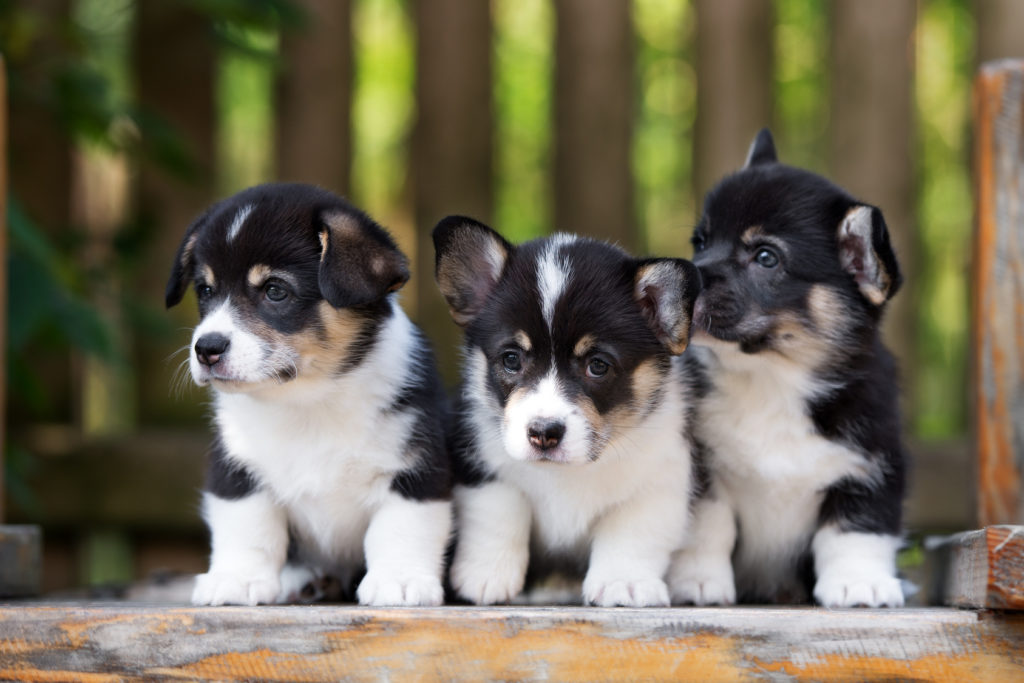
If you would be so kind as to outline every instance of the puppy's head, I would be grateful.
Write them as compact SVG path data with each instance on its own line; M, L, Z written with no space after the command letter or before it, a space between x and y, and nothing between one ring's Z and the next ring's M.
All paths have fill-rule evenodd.
M561 234L514 247L485 225L463 217L448 217L435 228L436 278L454 319L465 328L467 356L466 393L476 409L487 411L487 421L497 427L506 452L515 460L584 463L599 459L608 443L637 424L654 409L665 390L671 355L682 353L687 346L693 303L700 286L699 274L690 262L678 259L638 260L605 243Z
M858 202L841 189L818 175L778 163L770 132L762 130L754 140L744 168L720 182L705 198L703 215L693 234L694 260L705 284L695 308L695 344L733 345L746 354L775 352L810 367L838 358L865 333L875 329L885 302L896 293L902 280L883 216L877 208Z
M194 382L226 391L247 391L304 377L322 377L342 373L388 311L385 297L409 279L406 260L383 229L364 214L335 195L315 187L293 184L270 184L251 188L213 205L189 227L175 259L166 290L166 306L178 304L190 286L195 288L201 319L192 336L190 366Z

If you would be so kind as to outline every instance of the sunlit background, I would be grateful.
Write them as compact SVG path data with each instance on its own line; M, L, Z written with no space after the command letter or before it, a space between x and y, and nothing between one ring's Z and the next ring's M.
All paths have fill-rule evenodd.
M303 118L281 108L277 87L297 69L288 40L311 52L345 51L351 66L322 67L301 106L317 107L317 95L345 94L336 137L324 137L319 152L338 167L336 176L311 179L348 196L390 229L416 265L431 262L423 250L437 212L478 212L514 242L566 228L587 233L587 226L554 224L561 207L556 179L559 17L579 1L495 0L456 27L426 21L433 12L459 16L459 1L350 0L345 2L266 0L48 0L40 2L0 0L0 52L6 61L9 110L7 400L4 439L7 520L41 522L47 532L47 588L121 583L157 570L202 570L204 535L195 510L207 430L208 398L181 373L195 301L167 314L160 296L174 250L190 219L210 201L253 184L285 177L280 147L303 132L289 129ZM585 107L600 109L623 99L632 115L624 132L630 216L618 238L640 253L689 257L689 238L708 180L742 164L742 152L760 125L772 126L781 158L858 187L871 187L876 168L858 176L844 167L838 104L870 97L871 81L841 82L839 63L871 59L873 28L892 25L892 13L911 19L892 65L909 100L876 105L878 126L862 135L900 135L883 166L898 179L885 197L862 196L885 211L911 275L891 338L904 364L907 431L925 467L951 456L951 472L967 472L967 294L972 214L970 176L970 92L973 73L984 56L1024 56L1024 45L978 41L981 35L1018 35L1004 25L1024 16L1012 3L959 0L872 0L878 15L851 49L832 13L844 2L785 0L717 3L720 26L742 25L768 47L768 60L753 56L761 81L735 95L731 107L763 113L758 124L726 131L730 110L698 117L700 99L710 103L727 84L714 70L757 47L744 41L709 41L713 0L633 0L627 3L626 85ZM477 197L421 197L432 163L414 152L430 148L429 130L417 132L423 52L464 49L467 70L483 58L490 94L468 113L488 118ZM436 339L452 381L455 327L436 315L431 274L421 267L403 295L403 305ZM920 524L970 526L968 513L919 513ZM723 132L735 140L727 159L708 142L709 161L694 150ZM315 13L324 8L350 22L337 33ZM583 9L596 17L623 3L595 0ZM969 501L939 500L932 507L969 511Z

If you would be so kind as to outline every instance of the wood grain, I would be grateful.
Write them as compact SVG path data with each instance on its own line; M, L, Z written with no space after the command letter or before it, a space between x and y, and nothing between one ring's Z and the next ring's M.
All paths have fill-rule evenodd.
M332 680L733 680L737 679L860 680L877 678L935 680L1019 680L1024 662L1024 615L1003 615L944 609L915 610L729 609L448 608L392 610L320 606L245 608L163 608L117 605L20 606L0 607L0 679L34 681L95 681L152 679L321 681Z
M7 381L6 377L7 303L7 249L7 199L8 181L7 106L6 64L0 55L0 358L6 359L0 365L0 524L4 521L6 483L4 479L5 467L5 458L4 447L7 442L6 423L6 391Z
M1002 525L965 533L958 536L953 543L946 592L945 603L963 607L1024 610L1024 526Z
M982 65L974 86L976 224L974 242L973 322L974 422L978 461L979 492L978 507L979 525L1024 523L1024 493L1021 486L1022 460L1024 456L1024 198L1024 60L1006 60Z

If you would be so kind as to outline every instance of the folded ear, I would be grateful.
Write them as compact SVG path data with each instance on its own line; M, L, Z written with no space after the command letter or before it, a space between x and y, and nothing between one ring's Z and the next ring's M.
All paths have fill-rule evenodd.
M640 261L634 280L634 296L656 336L674 356L680 354L687 348L690 337L690 329L695 301L701 290L701 278L696 266L687 260L662 258Z
M387 233L369 219L341 209L327 209L320 214L321 226L320 234L321 252L318 279L321 296L336 309L368 304L380 300L389 293L400 289L410 277L407 260Z
M200 233L212 214L214 207L210 207L189 226L181 244L178 249L165 290L165 308L171 308L180 302L194 277L194 247Z
M884 219L879 209L863 204L850 209L841 221L838 231L839 260L844 270L853 276L862 295L875 306L881 306L897 292L903 281Z
M436 260L435 277L441 292L448 304L453 320L462 327L469 324L478 314L500 278L513 247L497 233L482 223L463 216L449 216L438 223L432 234L435 247Z
M757 134L749 147L747 157L745 162L743 168L747 168L757 165L778 162L777 155L772 136L768 128L763 128Z

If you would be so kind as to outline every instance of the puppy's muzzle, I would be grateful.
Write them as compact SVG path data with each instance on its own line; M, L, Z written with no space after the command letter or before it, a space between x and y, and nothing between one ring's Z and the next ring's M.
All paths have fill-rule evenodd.
M202 364L208 367L212 367L217 364L228 349L230 342L229 338L222 334L218 333L210 333L202 336L195 343L194 348L198 361Z
M564 437L566 431L566 427L564 423L560 421L538 419L531 422L527 425L528 439L531 445L542 451L548 451L558 447Z

